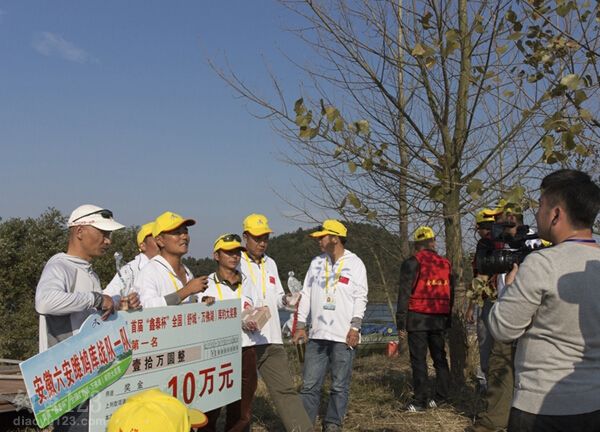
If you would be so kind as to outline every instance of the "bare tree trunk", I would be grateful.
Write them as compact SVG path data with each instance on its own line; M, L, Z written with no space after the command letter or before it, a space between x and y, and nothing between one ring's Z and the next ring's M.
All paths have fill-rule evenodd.
M410 250L408 228L408 219L407 184L409 157L406 145L405 122L402 114L405 108L403 64L404 64L402 13L402 0L398 0L397 16L398 22L397 44L398 48L397 57L398 70L397 75L397 98L399 106L397 124L396 138L400 157L400 175L398 179L398 199L399 207L398 222L400 245L400 253L402 261L410 256Z
M445 217L446 249L447 255L451 263L453 272L455 276L454 295L454 301L452 311L452 325L449 335L450 364L453 380L458 384L462 384L465 379L466 362L468 349L466 328L464 317L465 299L466 301L463 279L463 261L462 238L459 213L459 191L456 189L451 191L444 205Z
M444 204L444 217L447 254L451 262L455 278L455 293L452 316L452 327L450 333L450 352L452 377L457 384L463 384L465 377L466 361L468 348L463 310L465 298L463 288L463 257L460 206L460 185L461 181L460 162L467 137L468 129L467 121L468 115L468 102L469 76L471 69L471 45L468 27L467 0L459 0L458 12L461 49L461 73L458 87L456 109L456 120L453 137L447 150L446 169L448 176L447 194Z

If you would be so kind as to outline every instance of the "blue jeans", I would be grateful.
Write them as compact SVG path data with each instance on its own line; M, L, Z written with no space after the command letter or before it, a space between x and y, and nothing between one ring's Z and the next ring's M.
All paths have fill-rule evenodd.
M332 383L331 385L329 401L326 414L323 420L323 424L334 424L341 426L346 413L349 396L352 367L355 350L350 349L345 343L315 339L310 339L306 346L303 376L303 385L300 393L304 406L309 417L314 425L319 409L321 391L328 368L331 372Z

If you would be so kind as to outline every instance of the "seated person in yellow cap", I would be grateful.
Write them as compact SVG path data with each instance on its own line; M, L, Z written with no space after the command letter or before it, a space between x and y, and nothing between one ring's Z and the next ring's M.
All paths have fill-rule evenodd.
M189 432L191 428L203 427L207 422L207 418L201 411L189 408L177 399L164 393L157 389L149 389L129 397L125 403L112 414L107 426L107 432Z
M416 229L414 237L415 254L401 264L396 318L399 338L401 342L408 336L408 343L413 379L413 400L405 406L408 412L423 411L426 407L434 408L448 397L450 381L449 368L445 348L445 331L450 325L454 280L450 262L436 252L436 241L434 232L430 227L422 226ZM434 395L430 395L428 391L427 355L428 347L436 373L436 383Z
M207 276L194 278L192 272L182 263L182 258L188 251L190 239L187 228L197 223L192 219L185 219L179 215L171 212L165 212L155 220L152 234L155 239L160 252L143 268L134 282L133 290L139 293L141 303L144 308L157 307L180 304L185 301L198 301L196 294L206 291L207 283Z
M251 297L251 292L243 293L242 275L237 269L239 265L242 250L241 239L237 234L223 234L215 241L213 249L213 256L218 266L216 271L208 276L208 287L204 294L218 300L241 299L241 308L245 309L253 307L254 301ZM257 385L256 354L254 345L246 331L242 331L242 374L241 399L228 405L226 409L225 431L243 431L250 425L252 402ZM208 425L202 430L209 432L216 431L216 425L221 409L219 408L206 413L209 420Z
M252 341L256 346L257 364L258 370L265 383L286 431L294 431L299 432L312 431L312 425L296 389L289 370L287 354L284 350L278 309L287 305L287 298L280 280L276 263L272 258L266 255L269 238L271 231L266 216L259 214L250 214L243 222L243 233L246 249L242 254L240 265L240 270L243 276L242 284L245 293L252 289L256 307L268 306L271 316L262 329L249 335Z
M140 253L132 260L123 266L106 287L103 293L112 297L120 296L122 292L128 293L131 289L135 279L138 275L143 267L155 256L160 252L152 234L152 230L154 226L154 222L150 222L143 225L137 233L137 243Z

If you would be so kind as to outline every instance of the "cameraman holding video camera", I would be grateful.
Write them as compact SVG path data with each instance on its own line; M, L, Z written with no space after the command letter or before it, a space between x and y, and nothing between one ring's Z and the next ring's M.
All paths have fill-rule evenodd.
M600 298L598 287L600 276L600 249L592 237L592 227L600 207L600 189L586 173L574 170L558 170L542 180L540 204L536 217L540 237L551 242L556 246L531 253L519 267L515 264L506 278L506 288L492 308L489 319L489 327L495 339L506 342L518 340L514 363L515 371L515 387L508 425L508 431L600 431Z
M487 275L495 287L497 297L501 296L505 288L505 279L507 272L511 270L513 263L519 263L530 253L541 246L541 242L530 228L524 224L522 208L516 204L507 202L501 199L493 213L488 210L488 214L496 217L495 221L490 227L490 235L484 242L480 241L476 255L476 270L479 274ZM506 343L490 336L491 341L489 351L486 371L487 389L485 397L486 403L486 410L479 415L471 430L479 432L483 432L503 430L507 426L513 394L514 373L513 364L514 346L512 342ZM488 315L494 300L488 298L485 305L483 318L488 328Z

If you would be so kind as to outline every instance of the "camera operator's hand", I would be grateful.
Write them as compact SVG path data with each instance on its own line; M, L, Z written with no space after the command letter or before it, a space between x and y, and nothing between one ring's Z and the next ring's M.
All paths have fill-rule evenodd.
M519 266L517 264L513 264L513 266L512 270L508 273L507 274L505 278L505 285L508 285L512 284L515 278L518 271Z

